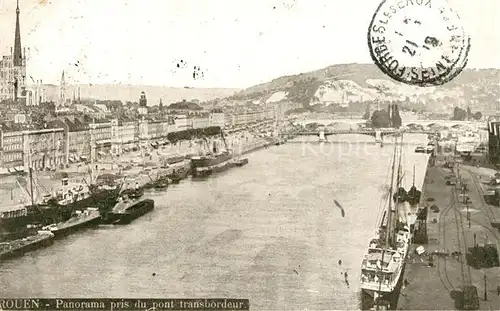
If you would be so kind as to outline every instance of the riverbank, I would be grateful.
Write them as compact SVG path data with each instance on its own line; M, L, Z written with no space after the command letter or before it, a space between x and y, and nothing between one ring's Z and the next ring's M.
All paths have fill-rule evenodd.
M412 245L403 278L408 282L401 291L397 309L406 310L441 310L460 309L464 301L463 288L467 286L474 286L477 291L480 310L497 310L500 305L500 296L497 292L497 288L500 284L500 271L499 267L475 268L476 250L483 249L486 244L498 248L499 231L490 225L500 216L499 208L486 204L484 199L485 187L483 183L494 175L495 171L464 165L450 169L444 167L444 158L437 156L436 166L429 166L425 178L422 196L422 203L428 206L426 229L428 243ZM464 200L459 185L448 185L458 174L467 188L465 196L469 197L469 205L463 204ZM470 306L474 305L474 293L465 300ZM421 245L426 251L419 256L415 251Z
M95 163L99 175L121 173L127 176L125 187L133 187L137 181L140 187L160 175L170 174L175 170L191 167L188 159L162 168L162 159L179 156L187 156L205 151L207 147L203 145L197 144L193 141L184 141L177 144L144 151L132 151L116 157L108 156ZM61 187L61 181L66 175L71 183L86 183L90 181L89 165L81 163L73 163L67 168L55 172L47 171L34 172L34 181L33 186L36 199L49 192L53 192ZM15 210L26 204L30 203L31 199L29 194L31 185L27 176L8 175L0 177L0 212L5 211ZM227 136L226 140L229 148L237 154L247 154L272 145L270 140L258 137L248 132L240 132L240 133ZM215 143L220 147L224 142L214 138Z

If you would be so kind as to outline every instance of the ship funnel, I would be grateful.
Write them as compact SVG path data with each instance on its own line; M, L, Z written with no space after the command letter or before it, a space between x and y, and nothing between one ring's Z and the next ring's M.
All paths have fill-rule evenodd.
M216 143L217 142L213 141L213 152L216 153L217 152L217 148Z

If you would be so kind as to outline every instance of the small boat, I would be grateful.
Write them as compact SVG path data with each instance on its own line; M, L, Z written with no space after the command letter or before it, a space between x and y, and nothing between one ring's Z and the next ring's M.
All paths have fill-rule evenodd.
M213 171L211 167L198 167L200 168L195 168L195 170L193 172L193 177L207 177L211 175L212 175Z
M417 146L415 150L415 153L426 153L426 149L422 146Z
M83 211L77 211L77 214L66 221L44 227L42 228L50 231L54 234L56 238L69 234L83 228L86 228L98 225L101 221L101 216L98 208L88 208Z
M170 165L181 162L185 160L185 156L183 155L175 155L177 156L172 156L165 159L165 162Z
M122 191L121 195L124 196L126 196L131 199L137 199L141 197L144 193L144 189L142 188L138 188L132 189L134 188L130 188Z
M242 158L244 159L239 159L235 160L235 165L239 167L243 166L247 164L248 164L249 160L248 162L248 158Z
M182 167L178 169L174 169L171 174L168 174L167 176L173 184L177 184L181 181L180 180L187 178L187 177L190 173L191 170L185 167Z
M121 198L112 211L108 212L104 221L106 223L111 223L116 225L127 224L147 213L154 209L154 200L150 199L145 199L141 198L137 199L131 199L125 196L126 197Z
M28 236L24 238L0 243L0 259L7 259L12 258L23 255L28 252L53 244L54 235L52 232L45 230L40 230L36 235Z
M156 181L154 187L157 190L163 190L167 188L169 184L168 180L164 178L161 179Z

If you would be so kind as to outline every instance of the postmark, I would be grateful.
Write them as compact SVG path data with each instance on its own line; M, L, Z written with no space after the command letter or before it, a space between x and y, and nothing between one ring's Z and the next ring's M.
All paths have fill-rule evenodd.
M368 45L371 56L376 65L386 74L395 80L411 85L426 86L432 86L441 85L455 78L465 67L470 46L470 39L463 27L458 15L452 8L447 0L383 0L377 9L370 24L368 32Z

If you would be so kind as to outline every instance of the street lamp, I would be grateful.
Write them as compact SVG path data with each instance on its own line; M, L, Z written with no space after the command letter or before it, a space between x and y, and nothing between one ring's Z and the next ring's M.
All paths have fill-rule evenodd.
M467 202L466 206L467 210L467 217L469 229L471 226L471 221L470 216L469 205Z
M487 277L485 273L484 278L484 300L487 301Z

